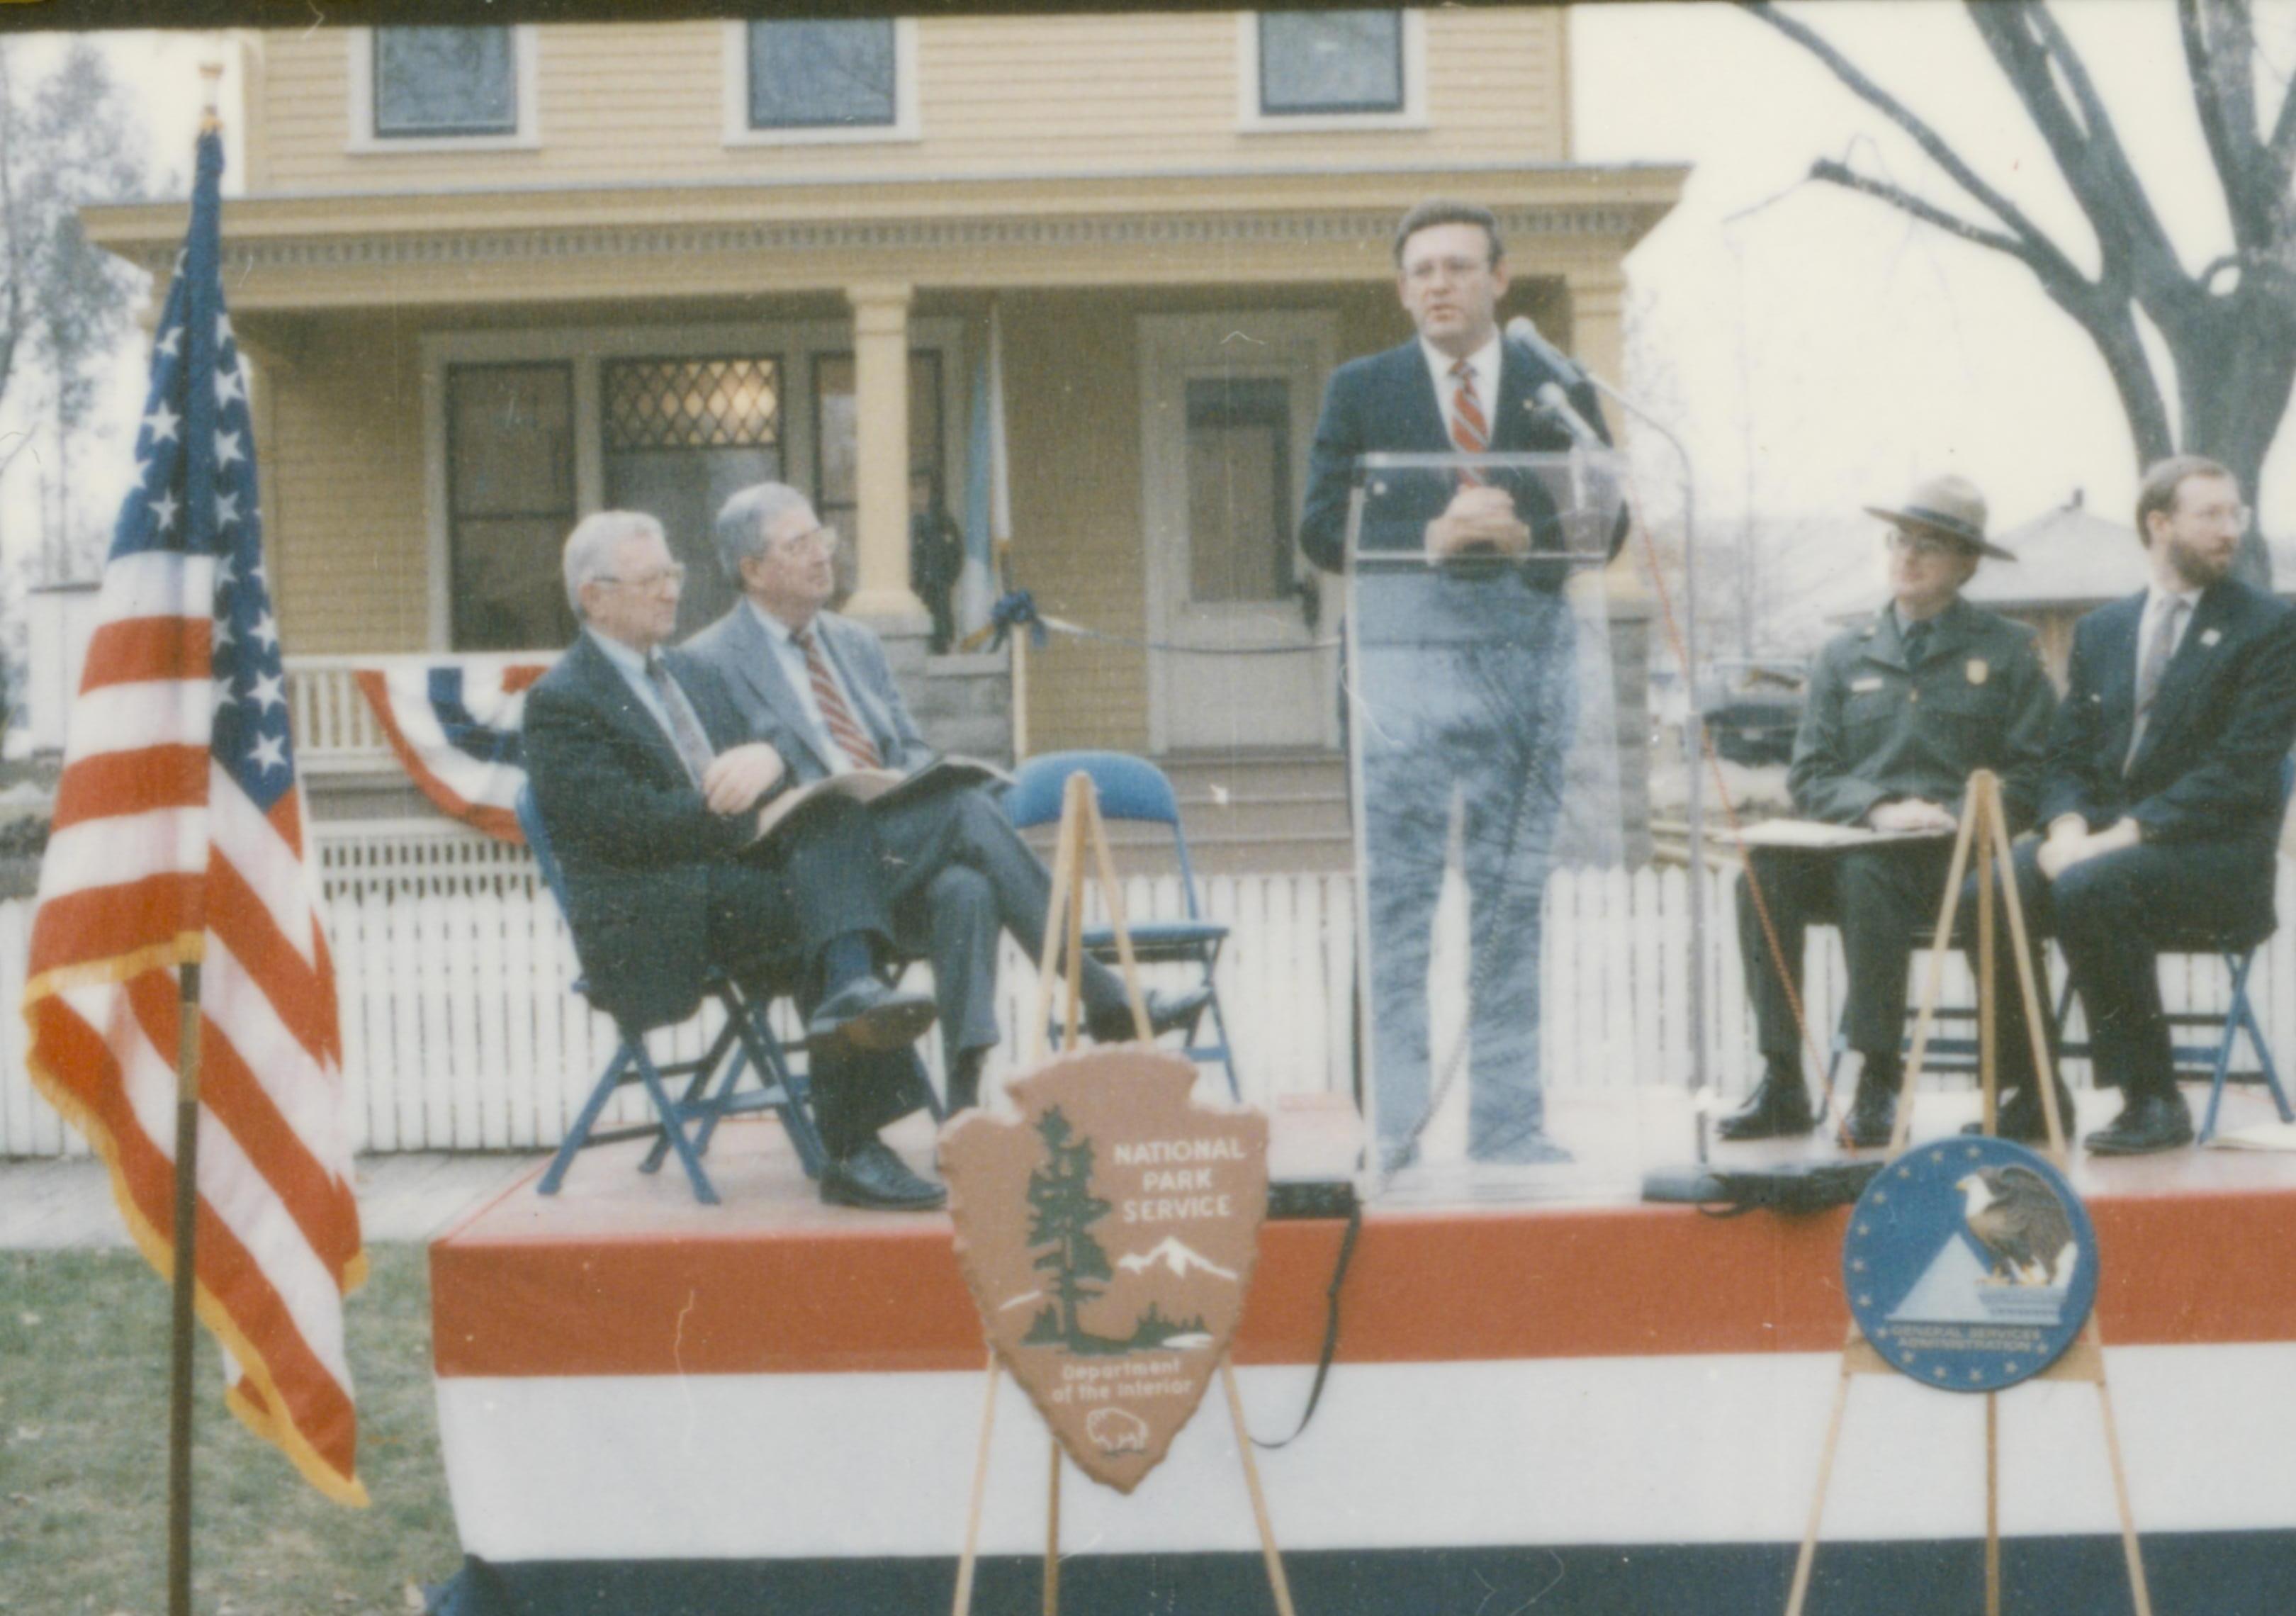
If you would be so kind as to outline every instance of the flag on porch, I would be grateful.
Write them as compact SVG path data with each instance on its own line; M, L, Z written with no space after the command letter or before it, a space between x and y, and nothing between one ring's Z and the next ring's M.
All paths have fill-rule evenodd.
M355 1471L356 1417L343 1341L341 1298L365 1270L343 1125L336 1001L289 738L283 661L263 566L249 402L218 275L220 137L212 128L200 137L190 225L159 327L138 448L140 475L118 519L66 751L33 925L25 998L33 1079L106 1161L128 1231L163 1276L173 1268L174 1124L180 965L201 964L201 1108L197 1145L196 1308L226 1354L226 1402L249 1426L283 1448L315 1486L342 1503L366 1501Z

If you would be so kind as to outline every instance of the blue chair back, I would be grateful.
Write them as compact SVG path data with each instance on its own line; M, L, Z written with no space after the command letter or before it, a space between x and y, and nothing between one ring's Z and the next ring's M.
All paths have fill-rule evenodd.
M530 782L521 785L514 802L514 816L545 882L562 915L570 913L562 874L553 851Z
M1059 821L1066 782L1073 773L1083 772L1093 781L1099 809L1105 819L1166 824L1170 827L1189 916L1198 915L1192 869L1176 794L1168 779L1156 764L1130 754L1106 751L1075 751L1044 754L1027 759L1015 769L1013 784L1004 795L1004 808L1015 826L1022 829Z

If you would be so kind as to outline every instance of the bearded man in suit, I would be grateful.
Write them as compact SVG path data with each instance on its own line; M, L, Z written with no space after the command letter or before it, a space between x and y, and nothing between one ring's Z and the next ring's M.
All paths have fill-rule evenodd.
M1382 578L1376 622L1357 605L1351 690L1368 693L1348 728L1359 749L1376 1123L1383 1167L1407 1161L1430 1100L1428 981L1432 917L1445 868L1455 800L1464 805L1465 867L1475 958L1470 968L1470 1154L1480 1161L1535 1163L1570 1160L1546 1132L1538 1062L1541 906L1567 752L1577 720L1575 622L1561 590L1568 573L1553 504L1535 480L1503 472L1488 475L1408 474L1364 520L1361 547L1424 554L1428 566ZM1417 335L1398 348L1342 365L1330 380L1315 439L1300 537L1308 558L1330 571L1345 569L1348 515L1359 456L1378 452L1568 452L1578 440L1550 404L1558 387L1587 432L1604 430L1592 386L1499 332L1496 309L1509 283L1495 216L1473 204L1434 200L1412 209L1395 235L1398 296Z
M2095 1153L2136 1154L2172 1149L2192 1141L2191 1114L2176 1085L2170 1031L2161 1007L2156 963L2158 939L2169 931L2204 931L2236 947L2259 941L2275 929L2274 867L2284 806L2283 775L2296 733L2296 610L2232 578L2230 569L2249 519L2236 480L2224 465L2194 455L2161 461L2144 474L2136 504L2137 532L2150 556L2152 580L2145 592L2092 611L2076 625L2066 692L2051 733L2038 814L2047 837L2019 848L2014 865L2028 913L2057 936L2087 1013L2096 1080L2124 1094L2120 1117L2086 1141ZM2005 1081L2030 1081L2022 1004L2011 992L2000 998Z
M864 625L825 609L836 587L833 559L839 540L796 488L771 481L743 489L726 501L714 525L719 559L744 598L686 644L683 652L722 684L748 739L769 745L796 785L858 767L914 771L935 758L898 688L877 636ZM986 791L953 783L913 793L869 811L900 947L931 958L945 1042L952 1112L976 1103L988 1051L999 1041L994 1003L998 931L1011 934L1032 960L1041 958L1051 895L1051 876ZM1086 1031L1103 1042L1132 1038L1135 1029L1121 980L1096 961L1086 961L1082 984ZM1192 1026L1210 999L1209 987L1181 994L1150 993L1147 1006L1152 1032Z
M674 625L684 576L652 516L610 510L586 518L569 536L562 556L566 589L583 633L527 697L522 737L532 790L563 870L572 930L594 1003L635 1031L680 1021L693 1012L712 964L762 993L793 984L808 1005L812 1106L827 1156L820 1192L831 1202L885 1210L929 1210L944 1203L942 1188L917 1176L876 1136L879 1128L914 1107L908 1045L931 1025L931 1001L888 989L872 972L890 949L891 915L877 879L881 860L859 809L822 813L761 844L759 808L783 773L772 748L741 742L739 719L708 674L660 649Z

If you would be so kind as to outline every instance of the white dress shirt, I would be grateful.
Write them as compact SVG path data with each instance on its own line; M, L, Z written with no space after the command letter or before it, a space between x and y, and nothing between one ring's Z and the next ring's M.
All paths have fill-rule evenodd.
M1498 426L1496 409L1502 359L1502 340L1496 330L1490 339L1466 359L1473 378L1475 397L1487 422L1487 439L1495 443ZM1458 383L1451 373L1457 360L1422 338L1420 345L1429 367L1447 431L1456 426L1455 401Z
M860 766L838 745L829 731L814 693L807 656L794 642L793 632L787 624L745 596L743 603L764 628L785 679L794 693L810 726L810 739L833 775L852 772ZM864 710L839 671L835 658L829 653L817 617L810 626L824 667L857 724L867 728Z
M676 728L648 672L645 654L586 625L584 631L617 669L644 708L675 744ZM686 710L685 716L692 721L694 734L706 737L707 732L672 673L670 682Z
M2141 618L2136 652L2136 675L2141 680L2145 660L2161 618L2172 602L2181 601L2185 608L2170 645L2169 658L2172 661L2190 628L2204 590L2165 591L2156 583L2148 587L2146 603Z

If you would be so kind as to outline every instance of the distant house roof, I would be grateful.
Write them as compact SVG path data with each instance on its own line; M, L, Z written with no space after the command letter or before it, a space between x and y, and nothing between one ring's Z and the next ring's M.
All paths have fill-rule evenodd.
M2013 529L1995 535L1996 541L2018 557L2014 563L1988 559L1962 592L1964 598L1990 609L2089 608L2144 589L2150 576L2147 557L2131 526L2106 519L2087 510L2079 493L2070 501Z
M2147 586L2150 575L2146 554L2130 525L2103 518L2087 510L2078 491L2070 501L2017 528L1994 536L1997 543L2019 557L2014 563L1988 560L1962 592L1964 598L1989 609L2016 611L2075 608L2084 610L2137 593ZM2296 595L2296 554L2286 542L2267 539L2276 592L2285 597Z

